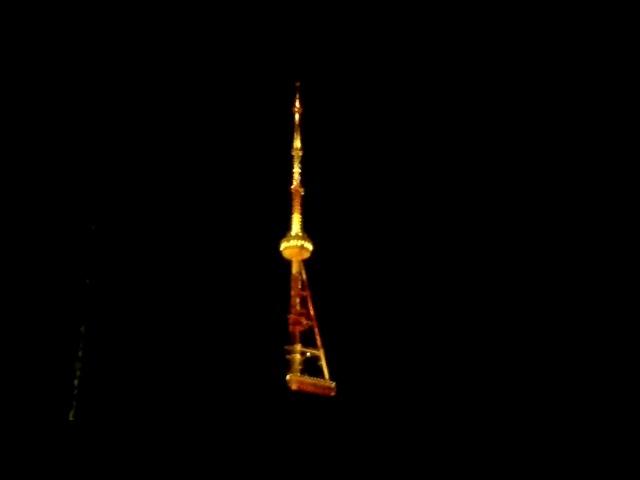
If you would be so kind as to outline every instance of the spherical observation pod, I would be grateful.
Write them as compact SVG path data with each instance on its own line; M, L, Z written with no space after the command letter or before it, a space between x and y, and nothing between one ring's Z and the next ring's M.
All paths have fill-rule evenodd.
M280 243L280 250L282 255L288 260L302 260L306 259L310 256L313 249L313 245L307 236L303 234L294 235L288 234Z

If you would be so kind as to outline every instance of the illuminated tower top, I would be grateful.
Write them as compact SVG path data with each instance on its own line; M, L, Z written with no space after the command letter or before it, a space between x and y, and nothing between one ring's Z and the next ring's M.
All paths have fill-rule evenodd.
M300 98L299 81L296 84L296 95L293 108L294 118L294 128L293 143L291 152L293 159L293 168L291 189L292 195L292 203L291 226L290 230L286 237L280 242L280 250L283 256L289 260L304 260L310 256L313 246L310 240L303 231L302 216L302 196L304 193L301 183L301 161L303 153L300 127L302 110L303 111Z
M291 153L293 157L293 175L292 188L297 185L300 185L301 175L301 159L303 154L301 137L300 124L301 115L303 110L301 105L299 87L299 81L296 85L296 95L293 109L294 115L294 131L293 144Z

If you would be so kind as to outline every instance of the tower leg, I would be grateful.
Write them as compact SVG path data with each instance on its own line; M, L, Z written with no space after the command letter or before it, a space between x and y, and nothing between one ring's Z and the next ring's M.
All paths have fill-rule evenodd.
M310 296L308 296L307 302L314 332L316 343L319 353L320 359L320 363L323 373L325 380L329 380L329 373L321 338L319 331L318 325L316 319L312 301ZM308 284L305 270L303 263L299 266L301 270L300 275L305 289L308 290Z

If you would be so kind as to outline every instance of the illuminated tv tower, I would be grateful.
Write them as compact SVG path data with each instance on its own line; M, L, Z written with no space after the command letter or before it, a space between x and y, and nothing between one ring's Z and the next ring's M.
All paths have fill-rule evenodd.
M301 160L303 152L301 139L300 122L302 110L300 99L299 82L297 82L295 102L293 107L294 119L294 132L292 153L293 163L291 229L280 243L280 250L283 256L291 262L291 288L290 309L288 317L288 324L292 344L286 347L290 364L286 380L291 391L299 391L327 396L335 395L336 385L330 378L312 301L303 261L310 257L313 247L312 242L303 231L302 222L302 196L304 191L301 185Z

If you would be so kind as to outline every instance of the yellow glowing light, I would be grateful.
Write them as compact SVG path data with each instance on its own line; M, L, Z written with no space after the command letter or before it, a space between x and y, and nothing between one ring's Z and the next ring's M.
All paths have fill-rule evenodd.
M285 249L295 247L300 247L305 248L312 252L313 248L313 244L308 240L301 238L287 238L282 240L280 244L280 251L283 251Z
M300 235L302 232L302 217L300 213L295 213L292 215L292 219L291 234L294 235Z
M293 148L294 162L299 162L302 151L302 147L300 129L300 118L302 110L299 97L297 94L294 109L294 133Z
M293 172L293 181L292 186L298 185L300 183L301 169L300 162L298 161L294 161Z

